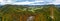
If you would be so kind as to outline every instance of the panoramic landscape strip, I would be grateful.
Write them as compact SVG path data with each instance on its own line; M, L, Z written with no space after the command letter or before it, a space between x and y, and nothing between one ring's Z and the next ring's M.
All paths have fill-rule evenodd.
M51 4L53 5L6 5L0 6L0 21L60 21L60 6L59 5L55 5Z

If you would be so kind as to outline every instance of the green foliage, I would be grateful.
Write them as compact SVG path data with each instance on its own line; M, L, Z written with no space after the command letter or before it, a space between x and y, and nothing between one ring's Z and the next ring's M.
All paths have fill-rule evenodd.
M47 21L51 21L50 20L52 21L52 18L50 16L50 8L51 6L54 10L53 9L54 13L53 15L55 16L55 20L58 21L60 21L59 18L60 20L60 12L58 8L53 5L51 5L39 6L35 7L31 6L32 7L28 6L18 5L6 5L2 6L2 8L0 10L0 17L4 16L8 14L10 15L14 14L19 15L24 15L28 14L35 15L40 14L44 15Z

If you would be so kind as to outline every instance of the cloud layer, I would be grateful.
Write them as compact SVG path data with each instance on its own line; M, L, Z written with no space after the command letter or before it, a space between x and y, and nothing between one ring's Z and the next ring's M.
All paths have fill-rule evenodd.
M7 4L18 5L42 5L49 4L53 4L57 5L60 4L60 0L0 0L0 4L3 5Z

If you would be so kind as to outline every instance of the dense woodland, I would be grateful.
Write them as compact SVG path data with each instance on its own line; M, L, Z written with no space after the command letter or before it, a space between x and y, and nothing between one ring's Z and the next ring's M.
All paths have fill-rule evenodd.
M27 6L29 5L4 5L0 7L0 21L22 21L26 21L27 17L30 16L35 16L35 19L32 21L60 21L60 8L59 8L55 5L44 5L40 6L39 4L38 6L36 5L29 6L31 5ZM15 17L16 17L16 18L15 19ZM20 20L18 20L18 19L19 19ZM23 20L21 20L21 19L22 19Z

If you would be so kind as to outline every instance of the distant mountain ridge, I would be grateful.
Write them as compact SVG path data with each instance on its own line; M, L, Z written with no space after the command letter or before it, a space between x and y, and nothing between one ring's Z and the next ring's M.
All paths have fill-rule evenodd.
M45 5L22 5L24 6L28 6L29 8L29 6L33 7L42 6L47 6ZM56 5L54 6L60 7L60 5ZM0 5L0 7L3 6L5 5ZM49 5L53 5L55 4L51 4ZM7 5L9 5L8 3ZM18 5L17 4L17 6L18 6Z

